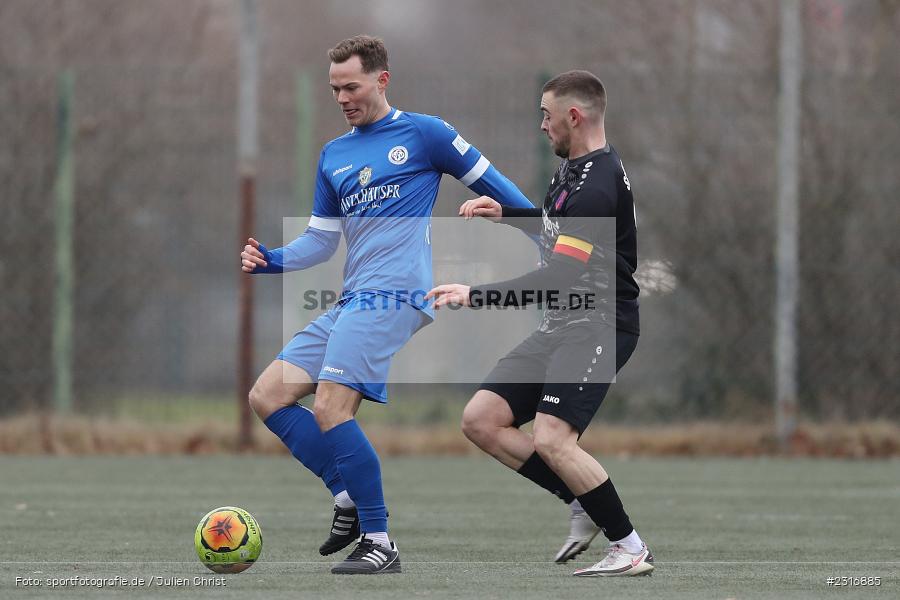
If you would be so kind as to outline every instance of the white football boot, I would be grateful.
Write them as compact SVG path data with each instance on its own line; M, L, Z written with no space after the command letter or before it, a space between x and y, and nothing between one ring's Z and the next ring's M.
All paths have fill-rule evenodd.
M654 568L653 563L654 559L646 544L642 544L641 551L635 554L626 551L620 544L610 544L607 549L607 555L599 562L592 566L576 570L572 575L585 577L608 576L624 576L647 575L651 574Z
M574 558L589 548L592 541L599 534L600 529L587 514L586 512L581 511L576 513L572 513L570 517L570 533L565 542L554 558L556 563L564 563Z

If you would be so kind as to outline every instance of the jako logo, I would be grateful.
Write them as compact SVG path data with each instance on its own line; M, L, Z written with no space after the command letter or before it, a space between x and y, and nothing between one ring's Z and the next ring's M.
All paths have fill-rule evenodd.
M547 402L549 402L555 404L559 404L560 400L560 398L554 396L546 395L542 398L542 401Z
M338 369L328 366L323 367L323 371L336 374L343 374L343 369Z

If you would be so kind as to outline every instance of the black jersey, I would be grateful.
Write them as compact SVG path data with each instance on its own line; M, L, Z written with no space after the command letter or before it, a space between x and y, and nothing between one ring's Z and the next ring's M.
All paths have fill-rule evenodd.
M587 321L602 321L628 332L639 333L638 286L633 276L637 265L637 253L635 211L631 186L622 162L615 150L608 146L573 160L563 160L552 180L542 208L541 254L543 263L548 265L554 252L566 254L586 264L586 268L571 289L577 294L596 294L600 299L610 296L610 265L615 264L615 297L614 320L610 314L614 310L601 300L596 310L578 311L548 308L544 314L541 330L549 332L571 324ZM597 217L615 218L615 230L613 235L611 222Z
M540 237L542 264L540 269L510 280L470 287L470 306L520 306L535 302L542 304L546 310L539 330L548 334L579 324L607 325L622 331L639 335L638 286L633 277L637 262L635 212L630 184L621 161L614 149L608 146L573 160L562 161L541 207L521 208L502 206L502 221Z

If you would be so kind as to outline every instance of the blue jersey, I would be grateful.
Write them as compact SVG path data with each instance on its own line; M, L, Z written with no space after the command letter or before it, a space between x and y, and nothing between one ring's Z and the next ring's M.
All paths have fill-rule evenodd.
M424 294L433 287L430 221L442 174L450 174L477 193L490 196L505 206L533 207L530 201L475 148L463 139L451 125L437 117L391 109L387 116L368 125L358 127L323 146L317 169L314 205L308 229L298 240L282 249L272 251L272 267L256 272L278 272L308 267L328 258L336 247L339 232L343 232L347 246L342 297L349 298L366 291L406 301L432 315L432 309L424 303Z

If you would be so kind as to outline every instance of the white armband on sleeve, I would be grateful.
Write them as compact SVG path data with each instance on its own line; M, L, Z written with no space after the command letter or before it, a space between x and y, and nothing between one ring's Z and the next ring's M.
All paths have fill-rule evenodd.
M341 222L340 218L329 218L312 215L308 225L309 227L325 231L337 232L341 232Z
M491 165L490 161L482 155L471 169L458 180L467 187L471 185L483 175Z

